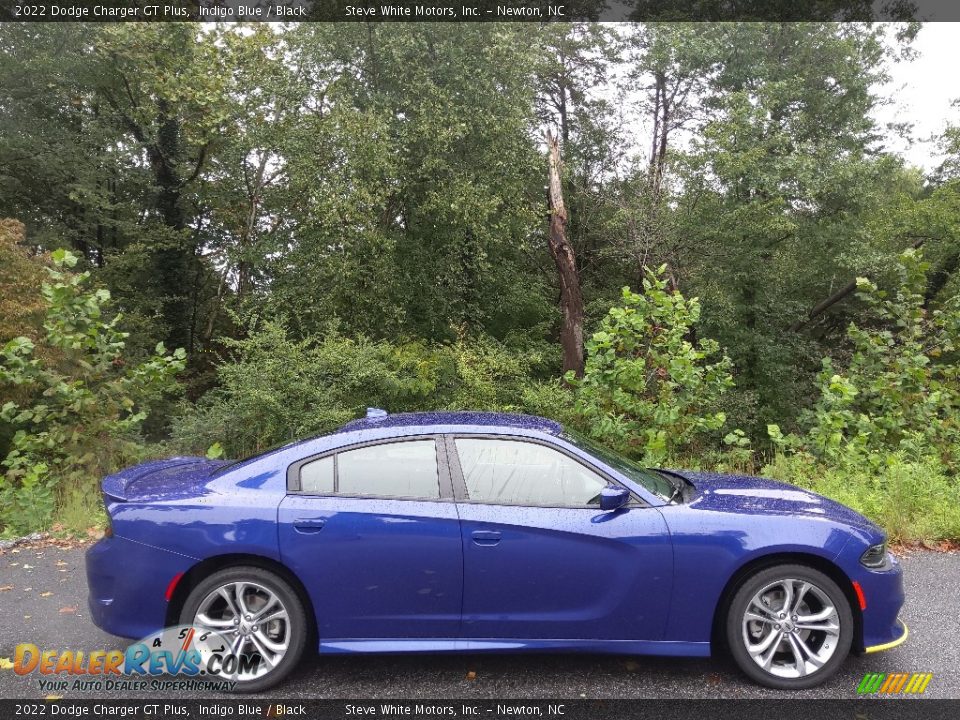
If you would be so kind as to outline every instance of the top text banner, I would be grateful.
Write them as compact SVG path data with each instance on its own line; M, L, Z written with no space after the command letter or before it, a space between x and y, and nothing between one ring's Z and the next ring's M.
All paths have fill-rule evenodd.
M332 22L340 21L411 22L477 22L674 21L794 21L811 20L834 21L960 21L960 0L572 0L493 2L489 0L436 0L432 2L371 2L367 0L0 0L0 21L59 22Z

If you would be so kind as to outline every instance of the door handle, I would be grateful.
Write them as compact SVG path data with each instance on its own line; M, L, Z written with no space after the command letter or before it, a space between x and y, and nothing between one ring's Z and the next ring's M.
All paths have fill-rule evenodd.
M317 533L323 529L327 520L326 518L298 518L293 521L293 526L295 531L306 534Z
M481 546L494 546L500 543L501 537L501 533L496 531L475 531L471 534L474 544Z

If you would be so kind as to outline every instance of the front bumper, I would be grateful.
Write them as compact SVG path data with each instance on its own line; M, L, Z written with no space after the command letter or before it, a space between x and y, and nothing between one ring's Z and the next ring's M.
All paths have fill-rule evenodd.
M865 653L871 653L880 652L894 648L905 642L909 635L909 630L907 624L898 618L898 622L902 627L902 633L899 638L889 642L877 645L869 646L865 648Z
M188 570L195 563L193 559L120 537L114 536L102 539L88 549L86 555L86 570L89 590L88 605L93 623L110 634L128 638L141 638L164 628L168 606L165 596L166 589L173 577Z
M905 599L902 568L894 557L892 567L888 570L874 571L858 566L858 570L852 579L860 584L867 606L862 610L863 652L877 652L898 646L906 640L909 632L905 623L899 618Z

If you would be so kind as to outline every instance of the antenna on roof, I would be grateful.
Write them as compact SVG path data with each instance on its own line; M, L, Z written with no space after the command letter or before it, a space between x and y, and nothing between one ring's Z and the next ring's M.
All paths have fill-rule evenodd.
M368 407L366 411L366 418L370 420L379 420L385 418L388 414L386 410L379 408L372 407Z

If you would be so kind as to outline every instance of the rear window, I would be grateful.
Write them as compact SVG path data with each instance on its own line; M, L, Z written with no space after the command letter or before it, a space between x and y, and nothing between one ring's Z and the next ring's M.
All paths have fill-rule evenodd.
M389 443L383 443L339 452L303 465L300 470L300 487L302 492L313 494L333 494L422 499L440 499L439 475L435 440L430 439Z

